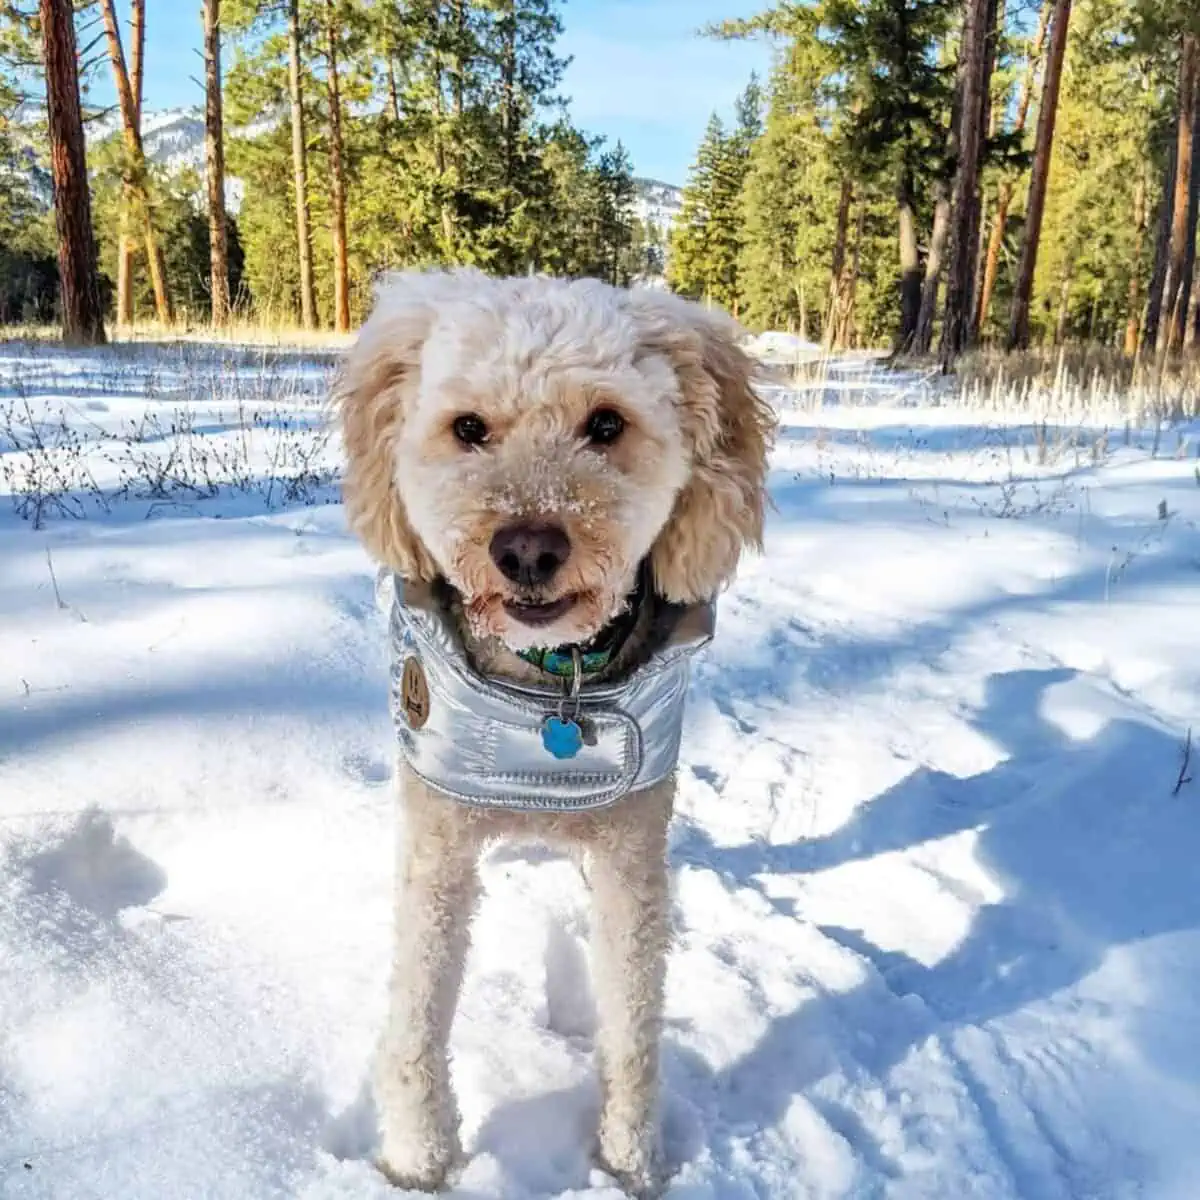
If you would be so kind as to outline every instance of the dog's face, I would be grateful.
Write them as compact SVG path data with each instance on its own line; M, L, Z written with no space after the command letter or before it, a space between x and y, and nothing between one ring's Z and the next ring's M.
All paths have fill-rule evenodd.
M707 599L730 577L743 544L759 542L769 414L750 388L750 369L726 321L674 297L624 292L590 280L571 283L540 278L493 280L472 271L393 276L381 289L377 305L348 358L339 391L348 456L346 499L351 522L374 554L409 578L442 577L460 593L474 632L517 649L586 642L612 620L635 584L640 563L649 558L657 591L675 601Z

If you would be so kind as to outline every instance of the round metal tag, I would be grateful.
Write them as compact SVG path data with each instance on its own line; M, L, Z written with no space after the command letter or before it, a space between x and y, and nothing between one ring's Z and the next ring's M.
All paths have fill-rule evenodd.
M408 725L414 730L420 730L427 722L430 712L430 699L428 685L423 667L418 657L408 657L404 664L401 683L401 707Z

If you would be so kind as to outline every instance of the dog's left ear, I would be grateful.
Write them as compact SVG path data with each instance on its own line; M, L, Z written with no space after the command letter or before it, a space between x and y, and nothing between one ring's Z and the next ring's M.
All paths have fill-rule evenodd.
M640 355L661 354L669 360L679 381L681 426L691 457L690 475L675 503L671 517L652 547L650 558L656 590L668 600L685 604L710 600L732 579L744 547L762 547L767 459L776 424L774 413L753 388L759 369L738 344L740 327L723 313L667 293L634 290L628 298L639 327Z
M348 523L374 557L410 581L435 579L438 569L409 522L395 478L395 444L416 384L422 348L439 306L470 292L482 278L476 271L461 269L453 271L408 271L385 275L377 285L375 307L343 361L332 395L340 414L347 465L342 488Z

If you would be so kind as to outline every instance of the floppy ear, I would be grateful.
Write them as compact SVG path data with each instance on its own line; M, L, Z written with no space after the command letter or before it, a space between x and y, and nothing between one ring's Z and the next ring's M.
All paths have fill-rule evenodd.
M339 412L347 464L342 488L348 523L372 555L407 580L432 580L438 573L431 557L410 526L395 479L395 445L416 384L422 346L432 325L438 303L451 298L467 282L474 282L475 272L410 272L386 274L377 285L375 307L344 361L332 393Z
M672 364L680 386L679 416L691 459L690 477L678 496L671 517L653 545L650 558L657 592L672 601L689 604L709 600L732 579L744 546L762 547L766 465L776 423L774 413L753 388L759 368L738 345L739 328L728 316L667 293L634 292L629 295L640 330L641 354L664 354Z

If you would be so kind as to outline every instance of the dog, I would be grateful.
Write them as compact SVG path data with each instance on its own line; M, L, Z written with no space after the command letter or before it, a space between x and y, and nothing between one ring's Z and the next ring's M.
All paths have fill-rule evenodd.
M334 391L347 459L343 498L349 526L382 567L392 595L393 706L400 743L398 783L403 819L398 853L394 969L374 1079L382 1171L400 1187L437 1191L462 1157L447 1049L479 889L477 865L483 847L498 839L532 840L562 850L580 862L593 902L591 933L601 1100L596 1159L633 1196L655 1195L664 1182L658 1135L659 1048L669 927L667 852L688 656L709 638L714 599L731 580L745 548L762 548L766 462L774 431L773 412L754 390L756 369L731 318L668 293L541 277L494 279L472 269L403 272L383 277L371 312L342 366Z

